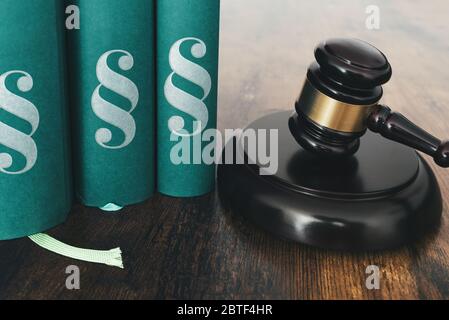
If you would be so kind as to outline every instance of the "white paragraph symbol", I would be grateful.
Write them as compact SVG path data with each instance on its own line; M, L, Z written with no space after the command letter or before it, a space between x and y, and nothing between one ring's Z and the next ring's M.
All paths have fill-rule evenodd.
M112 145L108 144L112 141L112 133L110 129L106 128L101 128L96 131L95 138L96 142L101 146L108 149L120 149L125 147L133 141L136 133L136 124L134 119L131 114L135 109L139 100L139 92L137 87L132 81L109 68L108 63L108 58L113 54L122 54L118 61L118 67L124 71L128 71L132 69L134 65L134 61L133 57L129 52L121 50L113 50L105 53L101 56L97 64L96 71L97 77L100 83L95 90L92 96L92 108L97 117L109 124L121 130L124 135L124 141L119 145ZM99 90L103 87L129 100L128 112L123 108L117 106L102 98Z
M173 71L166 80L164 90L165 96L170 105L194 118L196 123L198 124L191 134L183 134L185 123L184 119L179 116L174 116L169 119L168 126L171 132L181 136L191 136L199 134L206 128L209 118L208 109L204 102L209 95L211 90L211 78L208 72L201 66L185 58L181 53L181 46L186 42L192 42L191 53L193 57L199 59L205 57L207 50L205 43L201 40L196 38L184 38L174 43L170 50L169 57L170 66ZM199 98L194 96L180 89L173 84L173 77L176 75L193 83L201 88L203 95Z
M13 164L13 158L11 154L7 153L0 153L0 172L12 175L17 175L25 173L33 168L36 162L38 153L36 145L32 137L38 128L39 124L39 113L36 107L29 101L21 97L16 95L7 89L6 84L6 80L12 75L19 76L16 83L18 90L24 93L29 92L33 87L33 78L27 73L23 71L11 71L0 75L0 109L5 111L29 123L31 128L30 132L24 133L0 121L0 144L5 146L19 153L25 157L26 163L24 167L20 170L16 171L9 170Z

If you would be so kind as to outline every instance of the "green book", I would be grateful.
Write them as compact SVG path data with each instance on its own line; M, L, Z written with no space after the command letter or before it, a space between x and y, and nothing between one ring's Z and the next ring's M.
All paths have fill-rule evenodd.
M71 78L70 91L72 106L73 141L76 193L81 202L86 205L100 208L121 207L141 202L151 197L155 188L155 86L154 47L154 3L150 0L75 0L66 3L80 6L80 30L68 30L68 53Z
M157 95L158 113L157 122L158 130L157 151L158 191L166 195L180 197L190 197L203 195L213 190L215 186L215 164L203 158L203 151L213 143L213 138L204 134L217 126L217 90L220 0L157 0Z
M72 204L71 178L69 156L68 117L64 89L65 82L63 54L64 13L61 0L0 0L0 240L23 237L44 231L57 225L65 220Z

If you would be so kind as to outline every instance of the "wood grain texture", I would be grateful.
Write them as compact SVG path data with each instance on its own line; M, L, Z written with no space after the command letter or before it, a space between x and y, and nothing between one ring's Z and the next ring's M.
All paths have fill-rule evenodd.
M76 206L67 222L49 233L61 240L74 245L104 249L120 246L124 252L126 269L122 270L70 260L42 250L26 239L0 242L0 299L336 299L449 299L449 170L441 169L430 162L439 180L444 200L444 215L440 231L418 244L395 251L380 253L349 254L320 250L277 239L223 209L216 194L194 199L177 199L157 196L144 204L127 208L117 215L102 213L98 210ZM313 59L313 48L321 40L336 36L361 38L374 44L386 53L394 69L393 79L385 88L384 102L438 136L449 138L449 25L448 20L449 4L446 0L375 1L381 10L381 30L371 31L365 28L365 8L374 1L223 0L221 50L219 116L221 129L242 127L264 114L279 110L292 110L308 65ZM381 291L368 291L365 286L365 268L372 263L381 267ZM65 289L65 269L72 263L81 268L81 290L75 292Z

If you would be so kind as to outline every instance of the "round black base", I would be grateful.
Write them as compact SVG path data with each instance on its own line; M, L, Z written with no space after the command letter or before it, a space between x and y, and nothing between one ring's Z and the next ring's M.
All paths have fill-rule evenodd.
M223 164L219 166L218 173L219 194L224 206L236 213L245 216L258 225L279 236L314 246L339 250L380 250L394 248L414 241L434 230L439 226L442 212L442 202L440 190L434 175L428 165L415 151L369 132L362 138L359 151L354 155L346 159L322 159L311 154L300 147L290 133L288 124L291 112L280 112L259 119L248 127L254 129L279 129L278 169L276 175L260 175L261 164ZM236 163L238 153L244 156L248 163L247 147L243 145L244 139L234 139L223 152L224 162L230 163L229 154L233 155L232 163Z

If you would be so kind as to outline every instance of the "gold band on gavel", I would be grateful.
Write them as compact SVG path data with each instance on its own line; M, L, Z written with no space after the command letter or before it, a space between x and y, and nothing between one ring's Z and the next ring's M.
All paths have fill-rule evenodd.
M354 133L363 132L366 128L366 120L377 104L367 105L357 105L345 103L334 99L324 94L317 89L306 79L301 95L297 103L297 108L305 115L317 124L327 128L342 132Z

